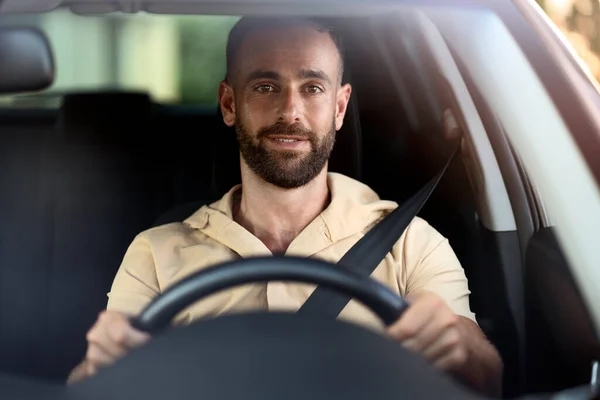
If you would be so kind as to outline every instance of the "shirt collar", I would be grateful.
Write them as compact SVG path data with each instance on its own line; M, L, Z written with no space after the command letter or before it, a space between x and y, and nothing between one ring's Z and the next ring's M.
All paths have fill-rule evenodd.
M300 233L290 245L286 254L307 257L311 256L334 243L364 231L397 206L395 202L380 200L377 194L365 184L343 175L330 172L328 176L328 184L331 195L331 201L327 208ZM236 185L230 190L217 202L204 206L183 222L197 229L244 257L263 255L271 255L267 247L257 238L240 225L233 221L232 210L234 194L242 185Z

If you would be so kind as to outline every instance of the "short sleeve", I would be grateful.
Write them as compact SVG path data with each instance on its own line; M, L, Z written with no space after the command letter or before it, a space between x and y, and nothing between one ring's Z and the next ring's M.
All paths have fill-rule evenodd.
M127 314L136 315L160 292L153 253L148 240L144 234L140 234L133 241L128 248L108 294L108 299L107 309L119 311Z
M426 291L434 292L446 301L449 306L456 314L468 318L476 323L475 314L471 311L469 301L470 292L467 279L461 264L446 238L421 218L416 218L406 230L403 246L403 255L406 272L405 295Z

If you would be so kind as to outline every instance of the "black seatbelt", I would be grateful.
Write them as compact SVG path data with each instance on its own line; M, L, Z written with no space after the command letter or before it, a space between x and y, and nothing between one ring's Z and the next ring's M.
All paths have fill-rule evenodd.
M430 197L452 161L458 152L457 148L437 175L424 186L415 194L383 219L368 232L339 260L338 265L347 268L369 277L375 269L390 251L406 229ZM324 314L337 317L352 297L318 286L297 312L302 313Z

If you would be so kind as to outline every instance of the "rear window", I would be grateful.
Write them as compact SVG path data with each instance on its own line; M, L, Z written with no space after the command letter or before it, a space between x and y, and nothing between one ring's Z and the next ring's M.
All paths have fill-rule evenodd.
M86 16L74 14L67 10L61 9L49 13L21 15L0 15L0 25L26 25L40 27L47 35L53 48L56 65L56 78L53 86L42 92L22 95L0 96L0 107L19 108L59 108L61 98L65 93L106 90L143 91L149 93L155 102L170 104L216 105L218 84L225 74L225 47L229 31L238 18L223 16L183 16L142 14L132 15L116 13L103 16Z

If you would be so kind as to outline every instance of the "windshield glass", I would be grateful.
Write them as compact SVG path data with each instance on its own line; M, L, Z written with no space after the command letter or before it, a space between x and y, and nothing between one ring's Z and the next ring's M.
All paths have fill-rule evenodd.
M216 2L200 10L201 0L112 1L85 0L92 7L74 6L45 13L0 14L0 26L36 26L47 35L54 54L56 75L52 86L39 92L0 97L0 199L4 226L0 293L17 292L0 305L0 314L8 315L10 357L0 355L0 370L64 379L81 363L93 320L105 306L132 315L186 274L253 254L305 254L337 263L350 247L350 238L359 238L397 204L404 204L456 153L452 166L420 214L419 241L405 240L382 261L384 281L397 297L431 288L447 297L450 310L478 324L504 359L507 396L518 393L517 378L523 374L521 354L527 339L524 297L526 258L535 233L555 226L570 262L556 267L574 272L588 304L597 304L600 256L593 240L600 217L600 197L580 155L600 151L600 140L593 149L579 133L586 128L579 87L571 85L563 52L552 53L548 41L511 2L491 2L467 8L458 0L411 4L363 2L324 2L307 7L301 1L252 3ZM244 226L240 183L250 177L278 196L288 190L304 191L313 180L321 186L293 203L260 192L252 206L259 220L277 222L278 215L261 215L279 204L295 225L270 236L252 238L251 225ZM230 311L303 303L307 298L267 298L263 289L247 294L224 294L223 308L191 305L176 322L188 323ZM240 25L238 14L314 14L319 23L243 19ZM543 272L531 282L545 281L549 263L539 261ZM553 285L534 290L553 300ZM229 80L220 85L226 74L226 49L229 43ZM191 7L186 12L166 6L172 2ZM559 246L549 241L544 248L558 254ZM158 227L165 236L144 233ZM600 322L600 311L588 308ZM285 296L295 291L279 286ZM287 8L301 3L306 10ZM446 248L441 258L432 254ZM29 358L21 355L36 348Z

